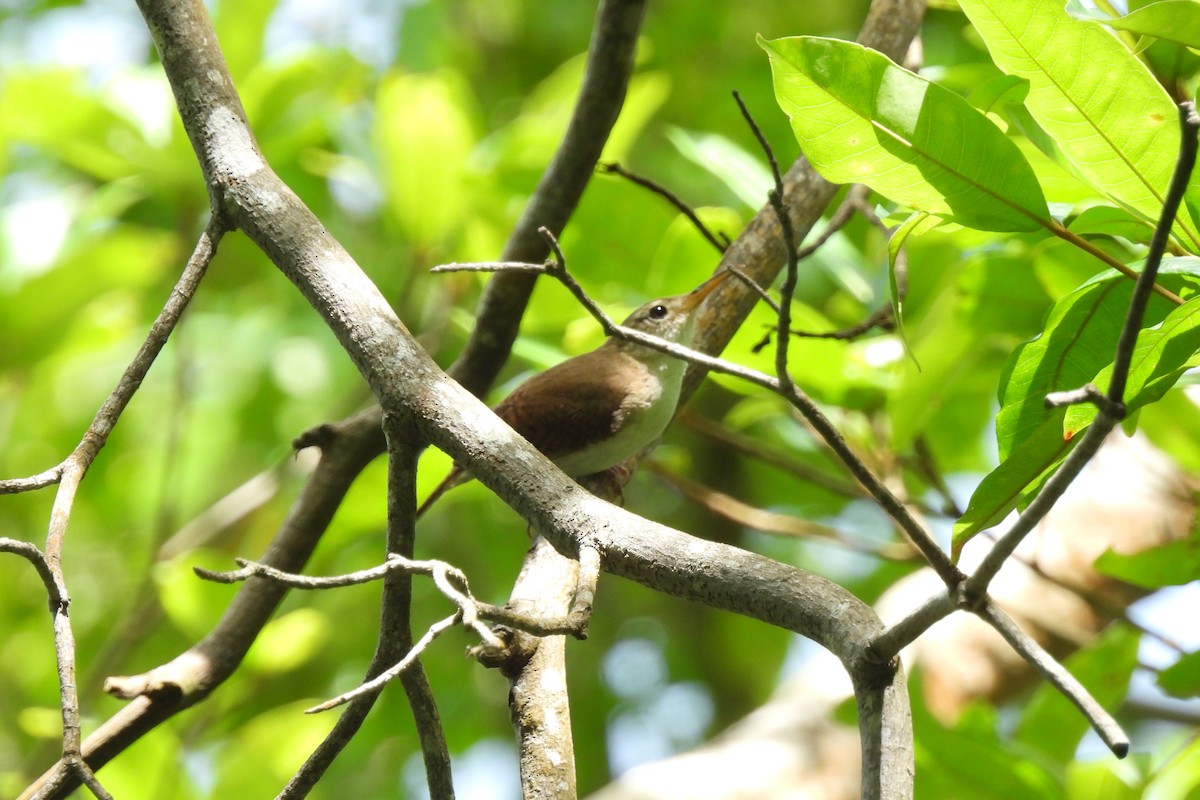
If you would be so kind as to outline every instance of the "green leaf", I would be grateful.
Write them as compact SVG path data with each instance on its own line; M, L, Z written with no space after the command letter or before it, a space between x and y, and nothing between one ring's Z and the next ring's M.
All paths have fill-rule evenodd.
M1146 769L1129 762L1137 760L1138 754L1131 759L1120 761L1113 759L1086 761L1077 760L1067 765L1067 791L1064 800L1094 800L1099 797L1108 800L1143 800L1146 796L1143 776Z
M1126 314L1134 283L1112 269L1097 276L1075 291L1059 300L1050 311L1042 333L1038 338L1019 347L1012 356L1001 380L1001 405L996 424L1001 459L1007 459L1015 446L1030 436L1054 413L1044 407L1045 396L1052 392L1077 389L1090 381L1112 362L1118 336ZM1190 274L1200 270L1200 259L1180 258L1164 262L1159 281L1170 289L1196 284L1197 279ZM1156 296L1152 297L1146 311L1144 323L1149 326L1158 324L1178 307Z
M1109 206L1093 206L1080 213L1067 227L1076 234L1096 234L1121 237L1135 243L1148 243L1153 233L1153 226L1148 221L1121 208Z
M1067 12L1078 18L1100 22L1113 28L1160 39L1193 48L1200 48L1200 3L1195 0L1162 0L1133 11L1125 15L1114 18L1098 10L1085 7L1077 0L1070 0L1067 5Z
M1137 664L1138 635L1125 626L1112 626L1090 647L1067 659L1066 667L1101 705L1111 709L1119 705L1128 690L1130 677ZM1043 683L1034 694L1024 712L1015 733L1017 739L1062 764L1068 763L1074 754L1080 740L1088 729L1088 722L1073 704L1052 686Z
M996 126L957 95L902 68L879 53L845 41L808 37L758 40L770 56L777 100L791 121L794 132L807 158L822 176L835 183L863 183L897 203L971 227L995 231L1033 231L1050 222L1045 200L1034 174L1016 146Z
M1115 271L1107 271L1057 302L1050 312L1040 337L1016 349L1001 379L1001 408L995 421L1001 462L977 487L962 518L957 521L952 532L952 551L956 558L964 544L980 531L998 523L1011 511L1024 506L1069 452L1078 434L1095 415L1091 406L1075 406L1068 410L1045 408L1046 394L1079 388L1110 367L1117 339L1134 286ZM1194 302L1181 307L1153 298L1147 309L1146 322L1152 326L1168 318L1173 322L1142 334L1127 397L1131 412L1161 397L1192 360L1200 335L1192 321ZM1200 260L1175 258L1165 264L1161 279L1175 287L1196 282L1189 272L1200 268Z
M975 87L967 97L968 102L976 108L985 113L992 112L998 108L1010 104L1022 104L1028 93L1029 85L1026 80L1012 75L999 75Z
M100 180L111 180L135 174L139 166L135 157L143 154L145 145L141 132L109 103L87 90L85 74L77 71L58 69L41 72L16 72L5 75L0 93L0 141L7 149L17 145L32 145L84 174ZM115 142L122 143L122 147L111 146Z
M1075 440L1064 439L1061 434L1063 410L1059 409L1042 423L1041 427L1019 443L1001 464L985 477L976 488L963 515L955 524L952 531L952 557L957 560L963 546L976 534L999 523L1012 511L1022 505L1022 500L1032 495L1073 448Z
M1194 298L1182 306L1175 308L1159 326L1140 332L1133 353L1125 395L1125 404L1129 413L1161 398L1178 380L1186 370L1200 364L1200 299ZM1090 425L1098 412L1091 403L1071 406L1064 421L1064 437L1071 438ZM1111 362L1091 381L1100 391L1106 392L1111 383L1112 366Z
M1181 657L1176 663L1159 674L1157 681L1158 685L1166 692L1174 697L1188 698L1200 695L1200 652L1192 652Z
M238 81L261 61L266 29L278 4L278 0L243 0L237 3L218 3L213 13L213 25L232 76Z
M1061 797L1061 790L1051 770L1028 758L1028 753L1001 739L997 732L996 711L977 704L969 707L953 728L945 728L914 702L914 738L916 781L922 798L934 798L984 800L1009 800L1016 797L1025 800L1048 800Z
M1027 79L1031 87L1025 105L1079 172L1119 202L1153 221L1159 216L1180 143L1176 106L1146 67L1113 36L1096 23L1077 20L1065 13L1060 0L962 0L961 6L985 42L996 64L1008 73ZM1181 213L1174 232L1195 247L1200 246L1200 237L1195 220L1187 213Z
M1200 540L1194 538L1172 542L1149 550L1127 555L1107 551L1096 560L1095 567L1099 572L1131 584L1150 589L1186 584L1200 577Z

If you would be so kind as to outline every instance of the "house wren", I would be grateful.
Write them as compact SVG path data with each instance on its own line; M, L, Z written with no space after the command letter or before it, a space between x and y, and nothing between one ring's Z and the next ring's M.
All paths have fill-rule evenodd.
M686 366L682 360L634 342L613 337L594 350L569 359L527 380L492 410L569 476L576 479L612 470L660 437L675 414ZM691 343L701 302L732 273L723 270L689 293L650 301L633 312L622 325L684 346ZM418 518L447 490L470 479L469 471L458 465L417 510Z

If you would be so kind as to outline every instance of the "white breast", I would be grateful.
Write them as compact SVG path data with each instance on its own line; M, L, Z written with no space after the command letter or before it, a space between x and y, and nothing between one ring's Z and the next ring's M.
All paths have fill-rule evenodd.
M616 422L617 430L614 435L583 450L557 459L556 463L566 474L576 477L602 472L626 460L661 436L673 417L678 402L685 365L682 361L663 355L644 367L659 379L636 381L640 388L630 393L618 413Z

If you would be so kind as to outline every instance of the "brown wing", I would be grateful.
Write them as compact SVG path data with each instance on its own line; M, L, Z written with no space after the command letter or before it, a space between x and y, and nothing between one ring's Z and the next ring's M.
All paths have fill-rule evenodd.
M622 419L621 406L627 395L628 375L618 374L621 363L627 357L607 347L571 359L535 376L520 386L494 409L497 414L549 458L554 459L579 450L592 443L612 435Z

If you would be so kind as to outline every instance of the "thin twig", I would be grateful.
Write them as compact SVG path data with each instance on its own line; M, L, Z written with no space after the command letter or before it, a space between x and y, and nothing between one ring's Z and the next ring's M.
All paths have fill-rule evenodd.
M1094 384L1090 383L1076 389L1047 393L1044 402L1046 408L1055 408L1085 403L1091 403L1111 414L1120 414L1120 409L1108 402L1108 398L1098 390Z
M847 341L856 339L875 328L890 329L893 325L893 314L889 303L877 309L861 321L845 328L833 331L819 332L813 332L791 329L791 335L800 338L823 339Z
M735 266L730 266L729 270L737 278L753 291L777 314L780 312L779 303L772 298L767 290L739 267Z
M608 137L621 111L635 67L635 57L647 0L603 0L598 6L588 50L586 68L571 119L559 145L503 248L502 260L536 261L547 254L538 227L563 231L593 175ZM533 288L533 280L513 274L489 282L477 307L475 326L463 352L450 369L450 374L477 396L488 390L508 357Z
M399 662L376 677L361 684L356 688L308 709L303 713L312 714L326 711L349 702L359 697L378 693L385 684L398 677L417 661L420 654L438 637L461 621L461 613L457 613L431 625L426 632Z
M736 92L734 96L747 122L762 146L775 177L775 186L769 194L770 203L776 213L787 254L787 267L781 291L780 311L777 329L776 359L776 380L780 394L797 408L856 477L892 518L948 586L957 586L964 576L921 525L908 511L903 504L850 448L841 434L810 398L795 385L788 370L788 350L791 300L797 280L799 254L795 244L791 219L785 203L782 177L772 149Z
M723 254L727 248L729 243L728 238L723 242L702 222L691 207L676 195L657 182L624 169L619 163L599 163L599 170L604 173L618 175L660 196L673 206L689 220L696 229L718 252Z
M76 674L75 642L68 612L70 602L62 566L65 539L79 485L181 317L211 261L217 243L225 231L224 222L214 216L201 236L183 272L134 358L126 368L118 384L99 409L81 442L56 470L58 487L51 510L44 556L46 566L53 576L54 590L51 594L56 661L60 687L60 702L63 725L63 762L81 778L94 792L103 790L83 760L78 689ZM35 488L36 480L26 484Z
M536 263L516 261L497 261L493 262L455 262L440 264L431 268L429 272L437 274L456 272L525 272L537 274L545 274L547 270L545 263Z
M836 427L804 392L794 385L785 391L776 377L659 338L644 332L620 326L595 303L566 269L565 261L549 261L541 270L561 281L601 325L606 334L622 338L670 355L706 370L734 376L779 395L796 408L865 489L878 502L949 586L957 586L964 576L942 551L904 505L852 450ZM553 235L546 229L543 234L553 241ZM476 265L481 269L489 269L489 264Z
M396 554L390 554L384 564L347 574L323 577L306 576L283 571L262 563L242 558L235 559L242 569L234 571L215 571L197 567L192 568L198 576L206 580L226 584L241 582L256 576L263 577L292 588L307 590L321 590L361 584L380 580L390 572L397 571L428 576L432 576L440 570L452 572L455 578L465 585L466 579L459 570L443 562L434 560L424 561L412 561Z
M1180 104L1179 110L1181 130L1180 149L1174 172L1164 201L1162 215L1152 237L1143 268L1134 289L1125 323L1119 338L1107 396L1115 404L1122 404L1137 337L1140 331L1151 292L1154 291L1157 275L1179 207L1187 190L1196 160L1198 143L1197 138L1200 122L1194 102Z
M956 606L947 591L939 591L895 623L889 626L875 637L867 646L867 651L871 658L879 663L888 663L925 631L934 624L948 616L956 610Z
M865 206L864 197L870 192L869 188L861 184L856 184L851 187L845 199L839 205L818 236L810 243L797 250L797 261L803 261L815 253L823 246L852 219L855 213L862 213ZM781 186L781 181L776 186Z
M7 552L23 557L33 565L42 581L48 595L51 611L56 610L62 602L65 589L58 584L58 575L51 568L41 550L31 543L0 536L0 552Z
M1069 671L1027 634L1004 612L990 599L974 612L994 628L1009 644L1013 649L1042 674L1044 678L1079 709L1111 751L1119 758L1123 758L1129 751L1129 740L1118 724Z

